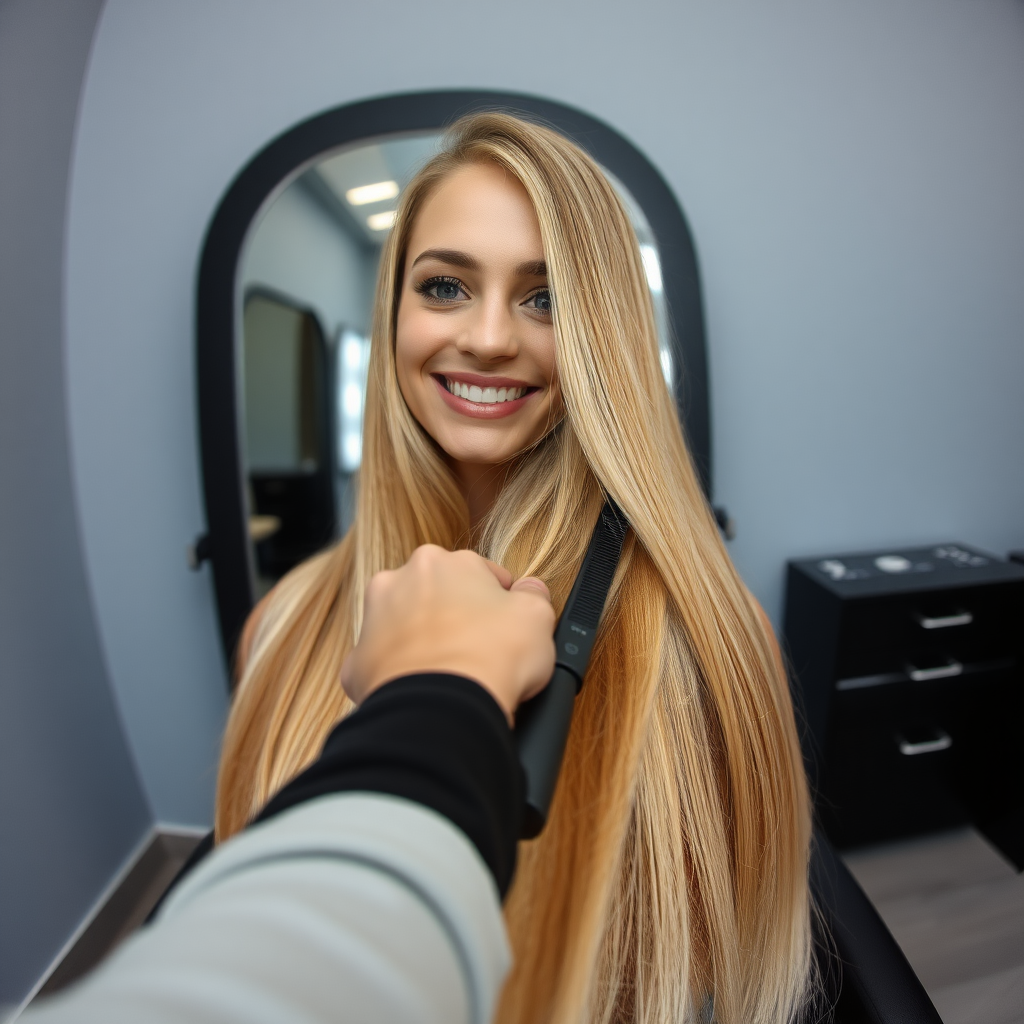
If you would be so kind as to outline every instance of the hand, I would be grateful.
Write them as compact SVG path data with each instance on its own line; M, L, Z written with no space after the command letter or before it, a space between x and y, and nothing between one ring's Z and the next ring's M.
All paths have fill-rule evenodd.
M555 618L547 586L537 578L525 578L513 583L508 571L468 550L449 552L432 544L418 547L404 567L375 574L366 590L363 625L358 642L342 666L341 681L346 693L357 705L385 682L408 674L431 671L453 673L475 680L491 693L510 721L519 703L543 689L552 674L555 655L553 637Z

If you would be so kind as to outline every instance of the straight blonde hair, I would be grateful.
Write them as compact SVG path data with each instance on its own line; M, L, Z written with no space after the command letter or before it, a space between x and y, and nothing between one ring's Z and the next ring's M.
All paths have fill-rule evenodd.
M399 566L424 542L455 549L471 543L467 506L438 447L413 418L400 392L395 365L395 323L408 240L417 212L447 174L466 163L489 161L502 167L525 187L538 217L553 299L557 372L566 410L560 422L509 467L507 481L474 540L477 549L519 575L536 575L548 582L557 611L566 599L605 494L614 497L632 524L578 706L548 826L538 839L520 844L517 876L504 909L515 960L497 1015L502 1024L714 1021L718 1024L756 1024L797 1020L810 995L809 802L788 687L769 624L738 577L724 548L689 457L673 402L662 377L653 310L635 235L621 201L598 166L574 144L548 128L498 112L468 116L451 128L444 148L407 187L382 256L375 309L357 513L354 526L337 545L295 569L263 600L248 622L239 651L241 671L222 750L216 820L218 841L240 830L271 796L315 758L334 723L352 708L338 685L340 665L359 633L364 588L375 571Z

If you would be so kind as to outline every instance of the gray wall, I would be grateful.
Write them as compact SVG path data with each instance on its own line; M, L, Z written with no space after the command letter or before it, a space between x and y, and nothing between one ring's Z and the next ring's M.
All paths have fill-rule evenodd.
M1024 7L1016 0L871 0L849 5L811 0L642 0L626 9L611 0L522 0L511 23L506 7L456 0L424 21L422 4L408 0L356 5L324 0L150 4L111 0L101 19L83 98L70 196L67 295L68 403L80 522L105 652L146 789L160 818L197 822L208 814L214 750L223 715L223 678L208 578L186 570L183 547L202 527L191 322L195 265L208 219L235 172L270 138L317 111L364 96L439 86L527 90L580 106L629 135L663 172L687 210L701 261L708 315L717 495L739 522L733 557L755 592L777 618L785 558L844 549L958 538L1000 551L1024 544L1024 400L1024 246Z
M298 182L283 191L264 213L248 242L241 274L243 295L250 286L265 286L315 310L328 339L334 339L343 326L365 334L369 327L369 312L377 261L346 232Z
M109 685L84 568L69 463L62 349L62 275L68 171L80 85L100 4L91 0L7 0L0 8L0 440L0 968L0 1020L24 998L147 830L151 815L136 774Z

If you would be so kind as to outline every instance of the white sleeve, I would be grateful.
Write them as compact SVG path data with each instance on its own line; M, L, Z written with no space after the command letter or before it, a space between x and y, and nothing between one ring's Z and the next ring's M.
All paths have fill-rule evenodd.
M344 1022L421 1024L489 1024L510 960L497 888L479 853L463 833L440 814L408 800L378 794L345 793L311 800L251 829L216 850L173 892L154 924L142 930L83 982L28 1011L22 1018L26 1024L323 1024Z

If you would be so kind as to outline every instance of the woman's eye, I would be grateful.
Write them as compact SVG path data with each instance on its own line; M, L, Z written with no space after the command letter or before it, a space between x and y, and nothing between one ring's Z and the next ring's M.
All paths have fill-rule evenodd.
M417 291L429 298L442 303L451 303L465 297L465 293L461 283L456 278L440 277L427 279L416 286Z
M535 293L528 299L524 305L547 315L550 315L552 311L552 302L549 290L545 289Z

